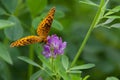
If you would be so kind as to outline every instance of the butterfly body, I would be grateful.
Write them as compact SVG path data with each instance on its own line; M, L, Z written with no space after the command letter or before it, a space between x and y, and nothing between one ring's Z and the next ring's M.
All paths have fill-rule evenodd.
M51 25L53 21L55 10L54 6L49 12L47 16L46 15L45 19L41 20L43 21L38 25L37 31L37 35L39 36L33 36L35 35L25 37L18 40L12 43L11 43L10 47L14 47L23 46L35 43L40 42L46 42L49 31L50 31Z

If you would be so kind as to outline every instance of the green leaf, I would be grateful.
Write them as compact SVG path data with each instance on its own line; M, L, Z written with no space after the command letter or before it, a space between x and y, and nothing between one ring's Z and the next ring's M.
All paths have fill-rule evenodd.
M101 8L101 10L100 17L98 18L103 18L104 14L106 10L106 7L109 1L109 0L104 1L106 0L102 0L100 1L104 4Z
M40 70L36 72L30 77L30 80L35 80L40 77L41 73L41 70Z
M106 16L103 18L108 18L119 19L120 17L120 16L113 15L111 16Z
M80 68L80 70L84 69L88 69L96 66L94 65L96 64L83 64L85 65L76 66L69 69L72 70L79 70Z
M43 19L45 16L41 16L34 18L32 22L32 25L36 30L39 24Z
M84 77L83 80L89 80L87 79L91 76L88 75Z
M72 71L68 71L68 73L77 73L81 74L83 72L81 71L74 71L70 70Z
M46 58L40 53L40 55L38 57L42 62L45 66L51 70L52 70L51 67L51 66L47 60L48 59L44 59Z
M63 18L65 16L64 12L60 11L61 10L56 10L55 14L55 18Z
M106 80L120 80L118 78L114 77L107 77Z
M106 0L106 3L105 0L101 0L99 8L93 21L94 26L92 27L96 27L100 20L102 19L106 9L106 6L109 0Z
M8 63L11 64L13 64L12 60L10 56L10 54L6 47L1 43L0 44L0 57Z
M53 20L52 27L54 27L56 29L61 31L62 29L63 31L63 25L62 27L61 23L56 20Z
M0 7L0 15L6 14L5 10L4 9Z
M4 32L7 38L11 40L16 40L20 38L21 36L22 38L23 33L23 29L20 22L17 18L18 17L12 16L9 18L9 21L14 22L15 25L11 27L4 29Z
M19 59L28 63L32 65L40 68L40 65L39 65L35 62L28 58L28 57L21 56L17 58L19 58Z
M70 80L70 77L63 68L60 68L59 72L58 72L61 77L65 80Z
M90 5L99 7L99 5L98 5L93 2L89 0L87 0L83 1L79 0L79 2Z
M80 74L69 74L71 78L71 80L82 80L82 76L81 78Z
M63 79L64 80L70 80L70 76L68 75L66 70L63 68L61 60L61 56L57 56L55 60L54 59L55 70L56 68L56 73L58 73Z
M101 24L105 25L110 23L116 19L113 18L109 18L111 19L107 19L104 23Z
M69 65L69 61L67 56L63 55L62 58L62 64L65 69L66 70L67 70Z
M45 8L47 4L47 0L34 0L36 1L31 0L27 0L27 3L31 13L32 13L33 18L34 17L39 13Z
M4 62L6 61L1 60L1 57L0 60L0 75L1 79L0 80L10 80L11 78L11 71L10 66L6 63Z
M44 56L43 55L41 51L42 51L42 46L40 45L36 45L34 48L37 54L39 59L45 66L51 70L52 70L51 67L50 63L49 62L48 58L47 58Z
M114 27L115 28L119 28L120 30L120 23L118 23L111 25L110 28Z
M14 26L14 23L10 21L6 20L0 20L0 29L6 28L7 27Z
M18 0L11 0L13 1L7 0L1 0L2 4L4 5L8 12L13 13L15 10L17 6Z
M106 16L113 14L120 11L120 6L116 6L116 7L108 11L105 15Z
M105 26L105 25L110 23L116 19L114 18L110 18L108 19L104 22L97 25L96 27Z

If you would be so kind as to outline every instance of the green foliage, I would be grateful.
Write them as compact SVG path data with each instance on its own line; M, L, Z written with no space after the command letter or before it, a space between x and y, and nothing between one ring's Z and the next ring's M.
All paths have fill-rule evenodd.
M4 9L0 7L0 15L2 15L6 14L5 10Z
M66 71L68 69L69 65L69 61L67 56L63 55L62 58L62 64Z
M35 80L39 78L41 74L41 70L40 70L36 72L30 77L30 80Z
M114 23L116 24L109 25L111 23L117 19L120 18L120 16L116 15L113 15L116 13L120 11L120 6L116 6L115 8L108 10L108 12L106 12L103 16L102 18L101 16L101 19L108 18L106 21L101 23L96 26L98 27L103 26L107 28L114 28L112 27L116 28L119 28L119 23ZM107 26L108 24L109 26Z
M38 58L44 63L44 66L48 67L51 71L51 67L49 66L51 66L47 60L46 61L46 57L45 59L44 57L41 53Z
M22 56L21 56L17 58L19 58L19 59L24 61L34 66L39 67L41 67L39 65L30 59L26 57Z
M12 60L10 56L10 54L6 47L5 48L4 44L0 43L0 57L4 60L10 64L13 64Z
M9 18L9 22L10 21L14 22L15 25L11 27L4 29L4 32L7 38L11 40L16 40L20 38L21 36L22 38L23 33L23 29L20 22L17 18L18 17L12 16Z
M81 74L83 72L81 71L71 70L66 72L70 73L74 74L72 73L77 74Z
M11 2L8 0L1 0L1 2L4 6L5 10L10 13L13 14L16 8L18 1L19 0L12 0Z
M120 11L120 6L116 6L115 8L111 9L103 16L106 16L104 17L109 16L115 13Z
M63 31L63 25L62 27L61 23L56 20L53 20L53 22L52 26L56 29L61 31L62 29Z
M79 0L79 2L90 5L94 6L98 6L96 7L100 6L90 0Z
M45 10L44 9L47 4L47 0L35 0L33 3L33 0L27 0L27 4L30 10L30 12L31 12L33 17L37 17L35 16L37 15L41 12L43 11L41 10Z
M55 18L57 18L57 19L65 17L65 16L64 12L60 11L61 10L56 10L55 14Z
M106 80L120 80L118 78L114 77L107 77Z
M87 80L90 76L88 75L84 77L83 80Z
M0 20L0 29L7 28L5 27L10 27L14 25L14 23L6 20Z
M0 65L1 63L0 68L0 79L3 80L11 80L11 72L10 72L8 64L4 62L4 61L0 59Z
M88 69L96 66L93 64L83 64L85 65L76 66L69 69L72 70L77 70Z

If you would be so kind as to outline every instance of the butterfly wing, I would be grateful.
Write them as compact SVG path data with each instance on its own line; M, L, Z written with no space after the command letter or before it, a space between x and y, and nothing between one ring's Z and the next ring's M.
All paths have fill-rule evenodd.
M11 43L10 47L14 47L23 46L35 43L40 42L42 42L42 38L41 38L38 36L28 36L23 38L22 38L12 43Z
M45 42L46 42L46 38L48 35L51 25L53 21L55 11L55 7L54 7L51 9L50 10L48 14L45 18L38 26L37 31L37 35L39 36L28 36L20 39L12 43L11 43L10 47L14 47L23 46L35 43L44 41Z
M44 42L46 38L47 37L50 30L51 25L53 21L55 11L55 7L54 7L52 8L51 8L48 14L45 18L43 21L42 19L42 21L38 26L37 31L37 35L41 37L41 39L42 37Z

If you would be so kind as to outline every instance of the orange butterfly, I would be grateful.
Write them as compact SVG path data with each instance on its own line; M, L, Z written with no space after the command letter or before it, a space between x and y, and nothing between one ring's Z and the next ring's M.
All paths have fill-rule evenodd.
M51 25L53 21L55 11L55 7L53 7L53 9L52 7L47 15L38 26L37 31L37 35L39 36L33 36L35 35L25 37L18 40L12 43L11 43L10 47L14 47L23 46L35 43L40 42L46 42L47 37L50 30Z

